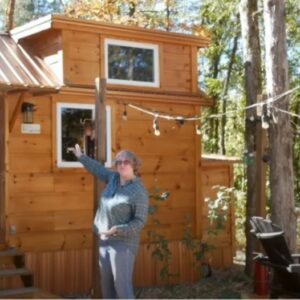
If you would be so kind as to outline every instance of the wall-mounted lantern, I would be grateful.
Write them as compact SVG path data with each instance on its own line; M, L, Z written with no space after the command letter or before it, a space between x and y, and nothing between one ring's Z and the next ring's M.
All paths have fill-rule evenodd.
M35 105L31 103L25 102L23 102L21 108L21 110L23 118L23 123L33 123L33 113L35 110Z

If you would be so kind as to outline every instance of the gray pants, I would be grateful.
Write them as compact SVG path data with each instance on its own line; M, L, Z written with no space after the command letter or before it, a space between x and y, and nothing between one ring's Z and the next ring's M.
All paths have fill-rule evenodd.
M101 277L102 298L107 299L134 299L134 295L132 283L132 276L135 256L132 250L128 246L125 242L114 240L110 240L106 241L100 240L99 255L99 261Z

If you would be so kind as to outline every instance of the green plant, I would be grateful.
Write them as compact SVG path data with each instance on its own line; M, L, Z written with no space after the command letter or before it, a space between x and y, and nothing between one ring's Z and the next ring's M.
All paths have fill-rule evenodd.
M191 224L192 224L192 220L190 215L186 215L184 221L185 226L184 227L183 233L182 242L186 247L188 250L192 252L194 260L193 262L193 266L196 270L199 277L200 278L202 278L206 276L209 276L211 271L209 265L204 262L205 254L209 251L215 248L214 247L214 246L200 240L195 239L192 233Z
M148 230L147 234L149 238L148 250L151 246L153 250L152 253L152 257L156 259L161 262L162 262L162 266L159 274L161 279L166 279L173 276L177 276L179 274L172 274L169 269L170 262L172 254L169 249L169 245L167 240L164 235L159 233L155 230ZM169 192L160 192L160 189L156 188L150 194L149 198L157 202L149 207L149 214L153 219L153 223L157 225L161 224L155 215L158 210L158 204L156 203L162 202L167 200L169 196Z
M208 217L210 220L210 233L216 234L218 230L224 228L224 224L227 218L230 205L234 205L235 216L235 220L236 238L238 246L243 246L245 243L245 233L244 235L245 227L245 214L246 198L246 194L243 187L229 187L218 185L211 187L216 190L217 190L216 197L212 199L207 196L204 200L208 206Z

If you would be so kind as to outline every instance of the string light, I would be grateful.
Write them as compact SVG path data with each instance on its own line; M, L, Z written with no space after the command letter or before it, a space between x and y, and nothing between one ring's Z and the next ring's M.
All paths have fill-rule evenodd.
M269 124L268 119L266 115L267 114L263 114L261 117L262 127L263 129L267 129L269 128Z
M154 117L153 124L154 133L156 136L160 136L160 130L158 124L157 117L158 119L158 114Z
M128 104L128 106L132 108L140 111L153 116L157 115L158 118L161 118L169 120L175 120L179 118L183 119L185 121L194 121L208 119L215 118L219 118L225 115L236 114L240 111L238 110L227 111L226 113L214 114L211 115L206 117L196 116L192 117L176 116L169 115L161 113L154 112L150 110L137 106L136 105ZM273 103L286 96L292 93L296 90L300 88L300 86L298 86L279 95L272 97L269 98L261 102L257 103L255 103L244 108L243 110L247 110L258 106L264 106L264 105Z
M252 108L256 108L257 115L261 120L262 124L262 128L268 129L270 125L269 123L271 119L275 125L278 123L278 113L279 111L290 115L295 117L300 118L300 116L278 108L271 105L280 99L292 93L296 90L300 88L300 86L298 86L281 94L267 99L263 101L247 106L243 109L245 111ZM174 120L180 125L184 124L185 121L200 121L205 122L205 120L210 119L219 118L225 115L238 114L239 110L228 111L224 113L216 114L212 114L209 116L204 117L202 116L196 116L192 117L188 116L175 116L162 113L155 112L132 104L124 104L123 120L127 119L127 114L126 105L132 108L154 117L153 124L153 129L156 136L160 136L160 130L158 124L158 118L162 118L168 120ZM207 130L202 134L202 128L198 124L196 127L196 134L201 135L203 140L208 137ZM249 119L252 123L256 120L255 116L251 115ZM264 111L265 104L268 108Z
M175 119L177 123L177 124L182 125L183 125L185 120L183 116L178 116L176 117L175 118Z
M208 129L206 129L202 134L202 140L204 141L208 141L209 140Z
M127 110L127 106L128 105L124 104L124 110L122 115L122 119L125 121L127 121L128 117Z

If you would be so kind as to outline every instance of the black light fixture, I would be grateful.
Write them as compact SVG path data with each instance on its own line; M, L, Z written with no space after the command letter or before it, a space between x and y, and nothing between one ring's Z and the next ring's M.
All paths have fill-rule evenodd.
M35 105L31 103L27 102L23 102L21 107L21 111L23 116L23 123L33 123L33 113L35 109Z

